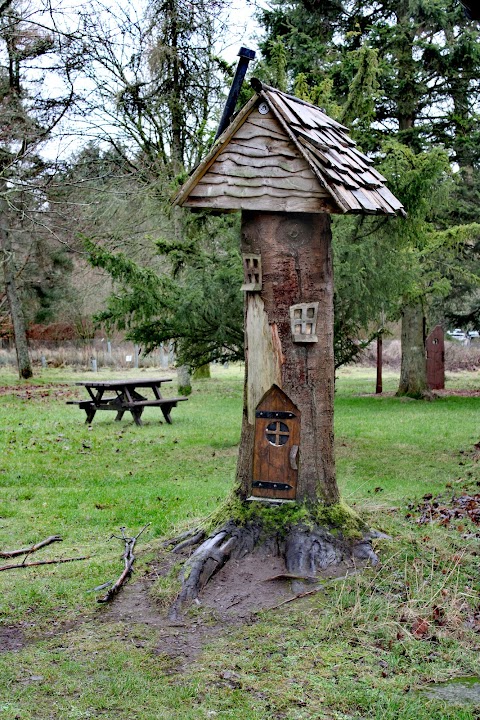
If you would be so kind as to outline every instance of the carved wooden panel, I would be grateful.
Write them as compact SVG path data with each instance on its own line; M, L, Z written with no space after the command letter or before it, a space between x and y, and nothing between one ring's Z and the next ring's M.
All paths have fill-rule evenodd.
M312 303L302 303L294 305L290 307L290 314L292 337L294 342L317 342L318 340L316 333L318 310L319 302Z
M266 394L256 408L252 493L253 497L282 500L294 500L296 496L298 473L300 433L300 414L298 409L281 389L274 385Z
M244 283L241 289L245 291L261 291L262 287L262 274L261 255L246 254L242 254L244 273Z

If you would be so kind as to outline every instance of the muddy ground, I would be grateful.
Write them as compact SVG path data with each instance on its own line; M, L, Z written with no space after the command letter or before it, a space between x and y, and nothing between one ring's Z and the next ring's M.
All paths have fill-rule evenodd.
M85 623L119 623L130 629L136 625L154 629L158 634L157 653L171 657L176 672L180 672L194 662L206 644L217 637L227 635L230 628L255 622L259 612L291 602L304 602L304 598L322 590L322 579L313 582L301 580L287 576L283 559L264 551L256 552L240 560L230 560L209 582L193 605L194 612L185 611L180 619L169 618L169 607L160 607L150 593L159 575L166 575L174 563L186 558L164 551L141 578L134 576L107 606L100 606L92 613L66 625L60 622L43 634L32 637L28 625L0 626L0 652L17 652L28 644L66 634L75 630ZM355 571L355 567L345 564L325 572L325 582Z

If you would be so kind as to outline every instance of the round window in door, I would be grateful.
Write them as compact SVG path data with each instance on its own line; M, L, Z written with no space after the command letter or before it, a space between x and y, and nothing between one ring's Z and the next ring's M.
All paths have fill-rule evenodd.
M275 421L270 423L265 430L267 439L271 445L277 446L281 446L286 444L290 434L288 426L284 423L279 421Z

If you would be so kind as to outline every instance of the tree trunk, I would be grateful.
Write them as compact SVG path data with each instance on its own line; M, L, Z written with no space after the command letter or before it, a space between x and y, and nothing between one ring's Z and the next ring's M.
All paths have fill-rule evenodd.
M210 365L211 364L207 363L203 365L196 368L193 374L193 378L194 380L201 379L207 379L211 378Z
M13 328L19 374L20 378L29 379L33 374L29 354L25 322L16 283L16 276L14 256L8 228L8 206L3 193L7 190L2 182L0 201L0 248L7 299Z
M424 312L421 301L411 305L405 306L402 311L402 332L401 336L402 354L400 383L397 395L419 398L429 394L427 379L425 347Z
M252 477L255 454L259 452L255 439L256 410L261 400L273 386L279 387L298 410L300 425L296 462L298 471L295 500L331 505L339 501L339 493L335 475L333 437L334 358L333 353L333 279L330 218L327 214L294 214L244 212L242 216L242 254L261 256L263 278L260 291L247 291L245 306L245 332L246 360L243 423L237 471L238 493L243 500L252 495ZM289 307L300 303L319 303L316 327L317 342L295 342L292 335Z
M187 395L191 394L192 390L190 371L187 365L177 366L177 389L180 395Z
M333 437L334 354L333 349L333 278L330 221L328 214L267 213L250 211L242 213L242 250L245 272L245 376L243 421L237 469L237 497L244 502L251 499L249 518L229 499L208 537L198 527L175 541L174 553L198 545L185 562L181 575L182 587L171 609L171 619L178 619L184 605L196 598L213 574L232 558L239 562L248 554L256 552L257 562L266 562L273 554L283 558L286 576L294 576L297 582L308 581L330 568L345 563L350 567L377 562L371 539L376 537L348 507L341 504L335 476ZM270 513L254 503L261 502L305 501L308 505L308 521L304 508L280 507Z

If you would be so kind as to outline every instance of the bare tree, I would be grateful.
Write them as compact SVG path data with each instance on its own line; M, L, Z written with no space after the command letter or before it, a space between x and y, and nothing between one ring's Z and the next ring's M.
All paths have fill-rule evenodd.
M32 9L26 4L12 0L0 6L0 245L6 297L14 335L20 377L27 378L32 375L21 298L18 281L21 264L18 260L19 248L15 241L20 225L23 230L30 224L30 231L37 223L40 228L43 224L39 217L45 198L43 190L51 177L47 163L40 157L39 150L60 124L71 106L74 94L72 79L74 64L65 49L65 36L60 39L52 19L52 8ZM56 86L49 87L49 81L54 74L57 79ZM61 76L61 87L57 81Z
M150 177L170 179L183 170L196 164L202 156L215 128L214 114L219 111L225 73L229 71L228 66L213 50L223 30L219 17L226 0L184 2L180 0L156 0L142 14L131 4L106 8L95 1L80 13L82 27L77 39L82 46L83 67L87 90L79 107L83 115L86 134L92 139L105 141L127 160L135 171L147 173Z

